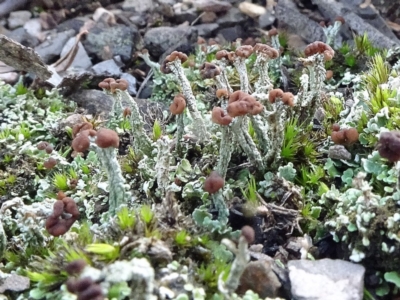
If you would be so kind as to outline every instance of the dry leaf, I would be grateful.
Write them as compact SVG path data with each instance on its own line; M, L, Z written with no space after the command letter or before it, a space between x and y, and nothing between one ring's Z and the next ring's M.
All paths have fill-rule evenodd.
M67 70L74 60L79 49L79 44L80 40L83 35L88 33L88 31L84 30L77 35L76 34L76 39L74 44L70 50L62 57L56 62L51 66L58 72L62 72L66 70Z

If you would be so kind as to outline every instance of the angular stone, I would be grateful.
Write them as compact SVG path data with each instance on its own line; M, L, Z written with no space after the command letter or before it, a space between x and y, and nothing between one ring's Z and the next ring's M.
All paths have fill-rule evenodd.
M226 28L219 30L218 35L221 35L226 41L231 42L236 41L236 39L245 37L244 36L244 32L241 26L237 25L237 26Z
M195 25L194 27L197 31L199 36L204 37L211 37L216 31L219 27L219 25L215 23L211 23L209 24L205 24Z
M64 46L66 44L70 37L74 36L75 32L72 30L68 30L68 31L52 33L44 42L35 47L35 50L46 63L51 63L55 61L59 57Z
M192 29L188 27L169 27L161 26L163 27L152 28L148 30L144 36L144 40L145 48L148 49L149 53L154 56L157 57L161 56L164 52L175 46L187 42L190 37L192 33Z
M118 24L109 28L107 24L101 23L97 23L89 32L84 41L82 42L89 56L93 56L101 60L108 59L115 56L121 56L123 61L128 61L131 59L133 51L141 48L141 38L138 30L133 26L128 27L128 26Z
M357 32L358 35L362 35L367 32L369 38L374 46L384 48L390 48L395 47L400 45L400 40L396 38L392 32L388 34L388 30L383 28L388 27L377 19L381 17L371 18L376 20L374 21L379 23L375 23L369 24L367 20L368 18L365 20L356 13L360 11L358 10L356 11L349 7L345 4L339 3L335 0L314 0L313 3L317 5L319 10L326 16L330 17L332 19L339 15L343 17L345 21L345 26L349 27L353 32ZM366 13L368 9L363 9L364 13ZM369 13L373 13L370 10ZM389 34L389 37L386 35Z
M272 262L266 261L256 261L252 262L249 262L240 279L240 284L236 292L239 294L244 294L247 290L251 290L258 294L262 299L269 297L274 298L278 296L279 290L281 288L281 284L278 278L272 270L271 266Z
M109 60L107 60L99 63L95 65L91 68L91 71L96 75L103 75L109 77L118 77L122 75L122 71L121 71L120 67L113 59Z
M11 12L9 17L8 20L8 25L9 29L14 29L22 26L30 19L32 15L30 11L22 10L20 11L15 11Z
M267 12L266 8L260 5L248 2L241 2L238 7L242 13L252 18L256 18L266 13Z
M137 90L136 87L137 81L135 77L128 73L123 73L121 77L123 79L127 80L128 84L128 91L130 95L135 96L137 94Z
M269 11L267 11L267 12L260 16L258 20L259 27L263 29L264 29L269 26L270 26L275 22L276 18L275 14Z
M27 47L34 47L38 45L39 44L39 40L34 36L32 36L27 32L25 28L21 27L4 34L6 35L6 36L23 45Z
M309 43L316 41L324 41L325 37L324 33L320 25L316 22L311 20L300 12L291 0L280 0L276 8L276 17L279 21L280 24L283 23L294 33L300 36Z
M238 8L234 7L232 7L226 14L222 16L217 19L217 23L222 27L227 27L234 26L241 23L245 22L247 20L247 16L242 13Z
M291 284L291 291L293 299L302 300L359 300L363 299L364 279L365 268L361 265L341 260L322 259L317 261L303 260L292 260L288 262L289 276Z
M211 0L197 0L193 2L193 6L199 10L206 12L213 12L217 13L224 12L228 11L232 6L229 2L225 1Z
M92 63L81 42L79 42L78 45L78 50L75 57L70 66L72 68L89 69L92 65ZM75 43L75 37L69 39L67 43L65 45L61 53L61 57L67 54L71 49Z
M122 6L124 10L133 10L137 12L144 12L153 10L154 6L153 0L125 0Z

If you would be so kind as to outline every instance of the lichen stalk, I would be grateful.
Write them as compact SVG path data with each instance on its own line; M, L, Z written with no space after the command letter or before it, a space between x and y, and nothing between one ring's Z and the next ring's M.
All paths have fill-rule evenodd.
M109 200L109 211L111 215L114 215L118 208L123 204L128 203L130 195L126 190L125 185L125 180L122 174L122 171L116 155L116 149L112 147L104 148L98 147L95 143L91 142L91 148L95 150L99 159L99 160L106 171L108 178Z
M258 143L263 153L265 153L269 150L271 146L271 142L266 133L268 129L263 122L260 116L261 115L251 115L250 118L253 127L258 141Z
M195 97L191 88L190 83L187 78L181 65L181 61L177 58L172 62L168 63L168 65L174 74L182 89L182 92L185 98L187 106L193 120L193 126L196 130L196 135L200 141L204 141L208 139L210 135L207 130L203 119L200 112L198 111Z
M182 140L184 132L184 118L183 114L178 114L176 117L177 128L176 137L176 150L178 154L181 154L182 150Z
M221 224L225 225L228 223L229 211L225 202L222 190L219 190L217 193L213 194L211 198L212 198L214 205L218 212L218 220Z
M215 62L218 67L219 65L221 72L221 74L216 76L216 79L219 85L220 83L221 87L218 87L218 84L217 86L218 88L222 88L227 89L229 93L232 93L233 91L232 87L230 85L227 74L227 62L225 58L218 60Z
M222 126L221 130L222 134L219 150L219 158L216 169L219 175L223 178L225 178L233 150L232 143L233 134L232 131L229 126Z
M123 99L124 99L130 104L131 112L129 119L131 126L131 133L134 138L133 143L134 141L134 149L136 153L141 153L150 156L153 149L152 142L146 133L144 129L144 122L142 117L140 114L138 106L134 99L131 97L127 91L121 91L121 95Z
M260 53L257 53L257 57L254 65L255 65L257 70L259 74L259 78L255 84L255 91L257 94L264 93L268 93L273 87L273 85L271 81L268 73L269 67L269 61L270 59L264 55Z
M165 196L170 180L169 181L170 161L170 140L167 135L162 137L157 140L157 146L158 150L157 159L155 168L156 172L158 189L160 192L162 197Z
M284 138L285 124L287 120L287 108L280 99L276 99L274 111L269 113L267 116L267 122L269 125L268 129L268 133L270 144L268 151L264 158L265 163L272 167L279 161L281 157L280 153L283 145Z
M230 295L231 295L235 292L239 285L241 277L247 265L250 260L250 255L248 249L248 242L244 236L240 236L237 250L235 254L237 254L232 264L228 278L224 283L222 279L223 274L220 275L218 285L219 290L226 298L230 299Z
M247 71L245 61L246 60L241 57L236 56L234 60L234 65L239 75L240 83L240 87L241 91L246 92L244 93L249 93L250 89Z
M252 140L247 131L247 127L245 130L242 125L242 120L240 120L244 117L237 117L234 119L236 119L232 126L232 129L235 134L235 136L237 140L238 145L241 147L248 157L249 161L260 170L264 168L264 164L260 153L257 148L255 144Z
M4 231L3 225L1 219L0 220L0 260L3 256L7 245L7 240L6 235Z

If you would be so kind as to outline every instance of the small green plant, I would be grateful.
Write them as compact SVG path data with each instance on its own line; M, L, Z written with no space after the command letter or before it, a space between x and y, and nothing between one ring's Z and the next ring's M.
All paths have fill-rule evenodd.
M377 90L378 86L382 84L387 83L390 73L389 67L383 58L381 54L376 54L372 59L372 60L369 64L369 70L365 74L362 79L370 94L374 94Z
M1 131L0 132L0 140L6 140L13 135L12 134L12 133L10 129L8 128L6 128Z
M24 85L22 81L20 81L14 86L16 90L16 95L24 95L28 92L28 88L25 86Z
M13 156L6 154L3 158L2 162L5 164L8 164L12 162L13 160Z
M68 181L68 177L67 175L63 173L58 172L53 175L53 179L52 181L55 188L61 191L67 191L69 188Z
M180 230L176 235L174 240L177 245L183 247L188 245L190 241L190 237L187 231L185 230Z
M161 137L162 133L162 128L160 122L156 119L153 125L153 140L156 141Z
M130 210L126 207L124 207L118 211L117 214L118 221L117 221L119 225L122 230L132 230L135 226L136 221L135 212Z
M151 207L147 205L143 205L140 210L140 217L143 222L147 225L151 225L150 224L152 221L154 216L154 212L152 211Z
M254 176L250 174L246 189L245 190L241 189L243 195L246 200L251 203L256 204L258 203L258 198L257 191L256 180Z
M367 33L362 34L364 35L355 36L354 39L356 49L360 54L364 54L371 57L376 54L379 50L379 49L373 46L371 41L368 36Z
M302 129L301 126L299 126L297 118L290 118L289 121L285 125L284 141L283 146L281 152L281 157L287 162L292 162L296 160L296 154L300 151L302 144L298 141L300 141Z
M105 260L109 262L115 261L119 257L120 253L120 249L118 246L114 246L106 243L93 243L95 244L90 244L86 246L85 251L99 255L99 259Z

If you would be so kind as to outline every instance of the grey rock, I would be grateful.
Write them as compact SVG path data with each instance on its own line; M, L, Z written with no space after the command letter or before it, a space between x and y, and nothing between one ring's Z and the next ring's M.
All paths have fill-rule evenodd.
M130 16L129 19L133 24L137 26L142 27L146 25L146 20L143 15L132 15L134 16Z
M14 11L10 13L8 20L8 25L9 29L15 29L15 28L23 26L31 17L32 15L30 11L22 10L20 11Z
M122 6L124 10L133 10L137 12L143 12L150 11L154 9L154 5L153 0L145 0L147 1L139 0L125 0Z
M211 23L209 24L205 24L195 25L194 27L197 31L199 36L206 37L210 37L218 30L219 26L217 23Z
M59 57L64 46L66 44L70 37L74 36L75 32L72 30L61 32L54 32L49 36L47 38L44 42L35 47L35 51L39 54L44 61L49 64L55 61Z
M187 22L191 23L198 18L198 12L195 8L191 8L186 10L175 11L175 14L174 19L177 24L182 23L187 21Z
M77 114L75 113L71 115L70 115L64 119L60 121L60 128L62 129L66 129L64 128L69 127L71 128L76 124L80 124L84 122L84 121L81 114Z
M41 23L39 18L35 18L28 21L27 21L23 27L27 32L30 35L40 40L41 42L45 37L44 31L43 33ZM64 30L65 31L69 30L68 29Z
M119 77L123 74L122 73L120 66L113 60L115 59L111 59L99 63L95 65L91 68L91 71L96 75L103 75L109 77Z
M276 8L276 17L279 21L280 25L283 23L294 33L300 36L309 43L316 41L324 41L325 37L324 33L320 25L316 22L311 20L306 16L300 13L292 1L288 0L280 0Z
M342 145L331 145L328 151L328 157L333 159L350 160L351 160L352 156L350 152Z
M216 12L216 13L229 11L228 10L233 6L228 1L210 0L196 0L193 2L193 6L199 10L207 12Z
M158 0L158 3L162 4L173 5L177 3L177 0Z
M136 87L137 81L135 77L128 73L123 73L121 77L123 79L127 80L128 84L129 84L128 89L129 94L133 96L135 96L137 94L137 90Z
M276 18L275 13L274 15L271 11L267 11L267 12L259 17L258 21L259 27L263 29L267 27L272 25L275 22Z
M356 13L358 16L362 17L364 21L368 23L377 29L382 33L388 37L392 39L393 38L397 40L396 36L386 23L385 19L381 17L380 13L372 6L370 5L362 9L359 5L363 2L357 4L358 0L349 1L339 0L340 3L346 8L341 11L349 10Z
M68 98L70 101L74 101L80 107L84 108L88 114L97 115L103 115L107 117L112 108L113 100L111 96L106 94L99 90L93 89L86 90L79 90L71 94ZM133 98L139 107L139 111L145 122L149 126L145 126L145 130L152 130L152 123L156 118L160 120L163 119L163 110L169 109L164 105L159 103L153 102L143 99ZM129 104L123 101L123 106L128 106Z
M317 261L303 260L292 260L288 262L289 276L291 284L291 291L293 299L302 300L335 300L339 299L344 300L359 300L363 299L364 278L365 268L361 265L356 264L340 260L322 259Z
M97 23L89 32L86 38L83 42L83 44L89 56L93 56L101 60L120 55L123 61L128 61L131 59L133 51L140 49L142 45L141 37L139 31L133 26L127 26L118 24L111 27L103 23Z
M272 266L273 262L260 260L248 263L240 279L240 283L239 287L237 291L240 294L244 294L247 290L251 290L258 294L262 298L270 297L273 298L277 297L280 289L281 288L281 284L278 278L272 270Z
M73 29L75 32L75 34L78 34L81 27L84 25L85 21L83 18L79 18L79 17L77 18L69 19L59 24L56 28L58 32L61 32L66 30Z
M326 16L331 16L332 20L333 18L339 15L343 17L346 23L345 25L349 27L353 31L360 35L367 33L369 38L375 47L388 48L394 47L400 45L400 40L393 35L389 33L389 37L384 34L388 34L387 29L383 29L384 26L377 16L371 19L375 19L374 23L370 24L349 7L341 3L339 3L334 0L313 0L314 4L318 5L318 9Z
M32 36L27 32L25 28L21 27L4 34L6 35L6 36L23 45L27 47L31 47L31 48L36 46L39 44L39 40L34 36Z
M4 81L5 83L12 84L12 85L16 83L18 81L19 75L17 72L12 72L2 73L1 71L0 76L0 80Z
M79 42L78 45L78 50L74 59L70 66L70 67L74 68L78 68L86 70L92 66L92 63L81 42ZM67 54L71 49L75 43L75 37L71 37L65 45L61 52L61 56L63 56Z
M205 24L214 23L217 19L218 17L216 13L212 12L204 12L201 16L201 23Z
M4 293L5 291L9 291L18 292L23 291L29 288L30 284L30 281L28 277L18 275L14 274L8 274L1 272L0 273L0 293Z
M247 20L247 16L242 13L238 8L234 7L232 7L226 14L217 19L217 23L222 27L228 27L245 22Z
M244 36L244 32L241 26L237 25L237 26L226 28L220 29L217 35L223 37L221 38L227 41L230 42L236 41L237 38L243 38Z
M161 26L163 27L152 28L147 31L144 36L144 40L145 48L148 49L149 53L154 56L157 57L161 56L163 53L171 48L183 43L187 43L192 33L191 27L169 27Z

